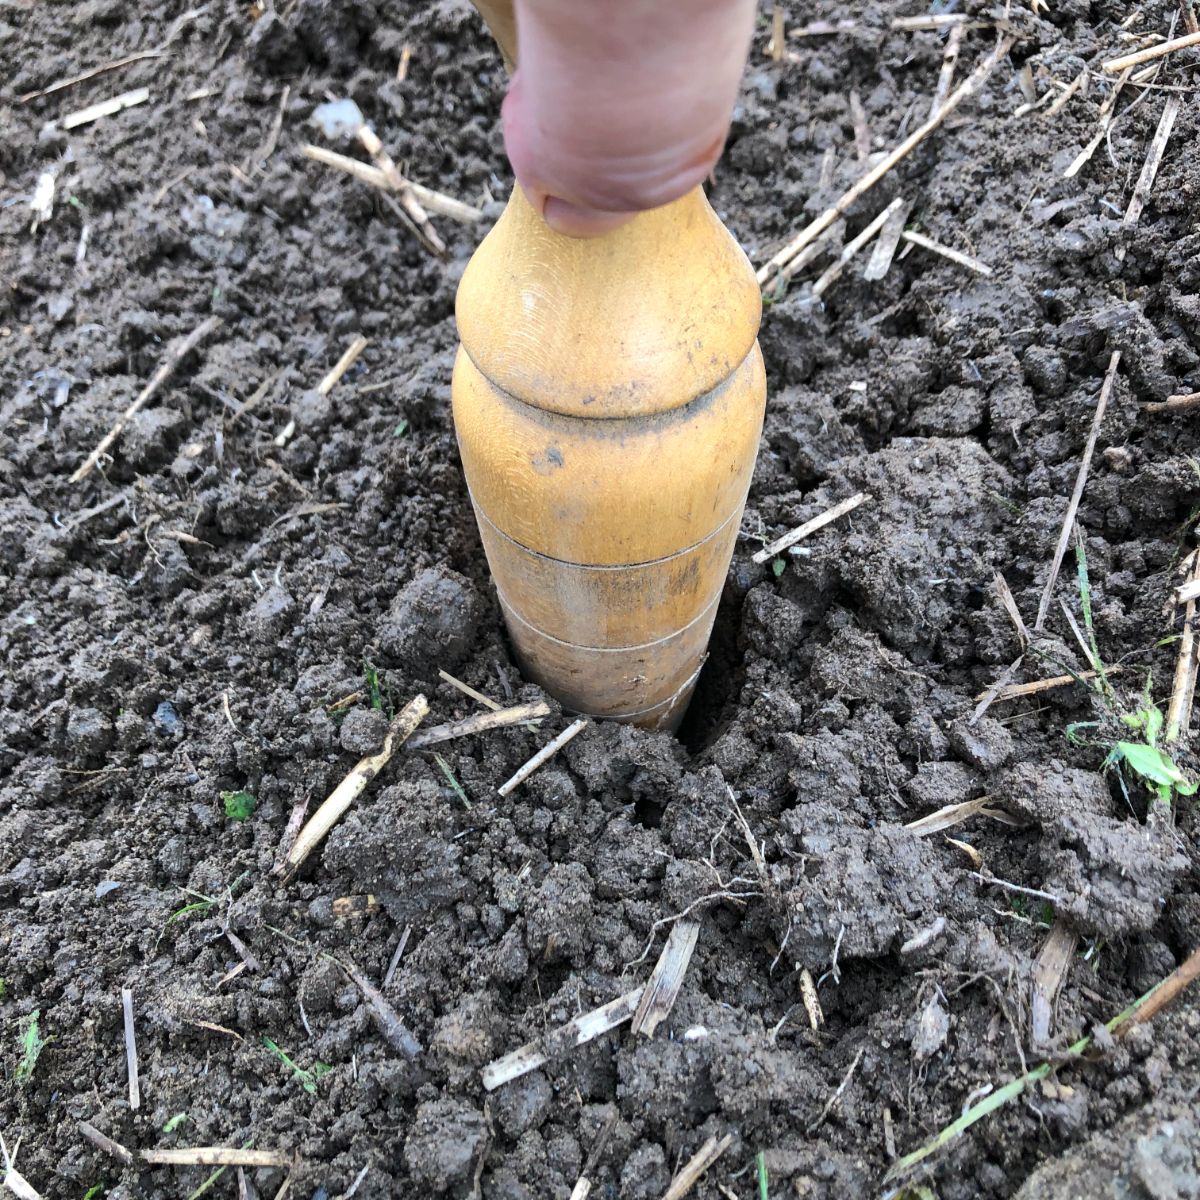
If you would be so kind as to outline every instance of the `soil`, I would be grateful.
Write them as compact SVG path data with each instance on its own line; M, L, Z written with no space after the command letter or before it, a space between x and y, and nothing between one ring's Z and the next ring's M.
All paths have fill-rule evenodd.
M1149 820L1146 788L1101 765L1146 686L1166 706L1181 625L1164 613L1200 504L1194 419L1143 406L1200 387L1197 51L1168 58L1155 83L1183 89L1181 111L1145 212L1131 229L1121 221L1169 92L1128 87L1109 137L1074 179L1062 179L1112 89L1097 64L1175 26L1174 5L1114 3L1054 0L1038 14L970 1L960 78L1007 21L1020 40L985 87L852 211L811 276L894 195L912 201L909 225L992 266L987 277L915 248L872 284L852 265L818 303L800 280L763 314L770 401L757 471L706 674L680 737L595 725L504 801L494 790L566 720L470 737L441 747L468 809L431 753L399 754L291 882L271 874L297 803L318 801L382 738L385 715L423 689L439 722L477 711L436 673L444 668L503 703L540 698L514 669L457 461L448 404L455 282L484 229L435 219L450 259L428 256L373 190L301 157L312 109L329 95L354 97L413 179L496 212L510 184L497 121L504 71L471 10L458 0L294 0L278 7L2 0L0 39L14 49L2 88L0 335L0 772L0 1126L21 1173L47 1197L189 1196L211 1168L124 1165L81 1136L83 1120L130 1149L249 1144L296 1155L289 1195L568 1197L586 1161L597 1197L652 1198L711 1134L733 1139L694 1197L885 1195L890 1158L918 1147L977 1099L1112 1016L1170 972L1200 940L1200 833L1193 799ZM1187 994L1145 1028L1072 1062L932 1157L915 1182L942 1198L1200 1195L1200 1006ZM899 3L853 9L822 0L791 11L791 24L849 21L839 33L790 38L787 61L768 61L766 13L712 201L758 264L863 173L850 96L861 102L872 152L888 149L926 118L944 47L938 33L891 31ZM1031 628L1112 351L1123 355L1081 505L1095 634L1116 694L1072 685L972 713L1022 650L992 583L999 570ZM688 908L703 926L675 1011L653 1039L614 1032L487 1096L479 1069L491 1059L644 981L670 918ZM1010 679L1036 679L1086 667L1057 599L1084 622L1074 554L1068 556L1045 627ZM67 479L179 340L212 314L222 319L84 481ZM1034 1044L1030 975L1053 920L1078 936L1046 1046ZM861 488L873 501L774 565L750 562L766 540ZM903 826L943 806L988 795L1013 823L980 816L924 838ZM1021 71L1040 95L1089 64L1093 79L1058 111L1021 114ZM379 986L405 930L408 944L383 995L421 1050L371 1008L339 962ZM88 104L142 86L149 102L66 132L54 121ZM286 1171L226 1171L209 1194L275 1197ZM166 44L165 52L25 103L18 98L89 67ZM129 1106L120 989L132 989L142 1104ZM371 344L329 397L312 390L359 331ZM32 231L29 200L43 171L55 173L54 211ZM802 1002L802 972L815 979L825 1024L812 1029ZM22 1037L34 1012L45 1048L22 1070ZM257 798L247 820L227 818L223 791ZM1186 738L1174 756L1193 777L1200 763Z

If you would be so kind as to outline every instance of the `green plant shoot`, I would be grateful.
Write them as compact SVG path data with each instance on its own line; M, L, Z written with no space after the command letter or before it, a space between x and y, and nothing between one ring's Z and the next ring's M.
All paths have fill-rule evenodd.
M221 793L227 818L236 822L243 822L252 815L257 803L257 799L252 793L242 790Z

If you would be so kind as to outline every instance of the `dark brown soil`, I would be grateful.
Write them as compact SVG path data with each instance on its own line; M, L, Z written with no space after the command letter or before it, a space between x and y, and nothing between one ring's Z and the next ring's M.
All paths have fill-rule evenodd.
M504 802L494 788L564 723L478 736L442 748L469 810L427 752L398 757L289 885L269 875L296 802L320 799L381 736L380 714L327 706L364 686L364 659L379 669L384 712L425 689L437 721L474 711L436 672L444 667L501 701L538 698L513 666L461 478L448 411L455 281L483 230L439 220L451 262L428 257L371 190L303 159L311 112L328 94L354 96L413 178L496 212L509 184L497 122L504 75L472 12L460 1L294 0L256 17L249 5L2 2L0 40L10 48L0 101L0 588L0 1070L0 1127L22 1173L48 1197L189 1196L209 1169L123 1166L80 1136L83 1119L131 1149L214 1144L294 1151L291 1196L328 1200L362 1177L356 1196L567 1197L604 1127L593 1196L650 1199L710 1134L734 1139L695 1197L758 1196L754 1155L764 1151L770 1197L882 1196L890 1153L915 1149L981 1095L1113 1015L1170 971L1200 940L1200 860L1195 801L1179 799L1171 822L1147 822L1146 790L1100 768L1119 727L1096 693L1076 685L971 713L1021 648L991 585L999 569L1032 625L1111 351L1124 355L1082 504L1096 635L1124 710L1169 694L1179 628L1163 616L1200 500L1194 419L1145 413L1144 403L1200 388L1196 51L1173 55L1156 80L1186 94L1150 203L1133 231L1120 222L1169 91L1127 88L1110 138L1073 181L1060 176L1093 131L1110 83L1099 75L1059 113L1017 115L1022 64L1040 93L1137 44L1117 29L1127 5L1057 0L1040 17L1013 5L1017 47L985 88L849 215L847 239L898 193L914 202L910 224L995 268L986 278L916 249L873 285L855 263L818 304L801 285L767 309L761 335L772 391L757 473L707 672L681 738L596 726ZM1187 996L1130 1039L1068 1066L934 1157L923 1180L940 1197L1197 1196L1200 1008ZM944 46L938 34L889 31L898 3L855 9L821 0L790 17L854 22L840 34L791 39L795 61L767 63L765 18L713 200L757 263L862 174L848 96L859 95L875 150L888 149L926 117ZM668 918L695 904L704 924L677 1008L653 1040L611 1034L486 1097L479 1074L486 1061L645 980ZM224 320L81 485L67 479L181 336L213 313ZM1080 935L1047 1048L1031 1044L1030 970L1056 917ZM952 830L998 879L1056 897L1056 904L981 881L962 848L902 827L939 807L989 794L1019 825L976 817ZM772 569L749 561L762 542L861 488L875 500ZM409 944L385 996L423 1048L408 1059L330 954L379 983L406 926ZM1057 603L1017 680L1081 670L1082 657ZM168 52L23 105L23 93L170 38ZM150 102L64 134L53 121L87 104L144 85ZM129 1109L120 988L134 991L142 1105ZM960 76L991 47L999 12L972 1ZM360 330L372 343L329 399L310 391ZM56 172L54 215L31 233L29 199L42 172ZM1169 33L1175 8L1150 0L1129 33ZM800 1002L802 969L817 979L826 1024L813 1032ZM21 1037L34 1010L46 1048L23 1080ZM249 820L227 820L221 793L245 789L258 798ZM244 1195L274 1197L285 1172L247 1171ZM765 859L765 884L731 809L731 790ZM1057 591L1082 621L1072 556ZM267 1038L311 1072L311 1089L263 1045ZM359 915L337 916L334 900L371 894ZM276 371L280 377L250 412L233 414ZM235 1195L233 1170L209 1194Z

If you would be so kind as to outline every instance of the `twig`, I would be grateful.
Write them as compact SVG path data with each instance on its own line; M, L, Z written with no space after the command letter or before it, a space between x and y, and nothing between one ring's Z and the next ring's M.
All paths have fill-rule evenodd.
M189 1023L197 1027L211 1031L221 1033L234 1038L240 1041L245 1041L243 1035L232 1029L215 1023L204 1020L194 1020ZM239 968L244 966L244 964L239 964Z
M363 994L377 1026L389 1044L396 1050L410 1058L417 1058L421 1052L421 1045L403 1022L393 1007L359 970L347 960L334 958Z
M1062 897L1044 890L1032 888L1010 882L983 871L971 871L970 875L985 884L997 886L1006 891L1046 901L1056 905L1062 902Z
M1113 119L1112 115L1124 85L1128 82L1133 69L1131 66L1117 79L1110 94L1101 105L1098 114L1098 128L1093 136L1063 173L1063 178L1073 178L1091 158L1097 148L1107 136Z
M772 35L766 48L767 55L773 62L783 62L786 46L785 19L785 10L779 0L775 0L772 12Z
M126 1148L105 1135L88 1122L80 1120L78 1127L81 1134L103 1152L126 1164L133 1163L133 1154Z
M816 1121L809 1127L807 1132L810 1136L818 1130L823 1124L848 1087L858 1067L865 1052L865 1046L860 1046L851 1064L835 1092L830 1096Z
M413 751L454 739L494 729L506 727L542 718L550 714L550 706L544 701L534 702L477 714L455 721L436 726L427 727L409 739L406 748Z
M369 185L388 192L394 190L388 176L381 169L339 153L307 143L301 150L306 157L349 174ZM412 193L427 210L465 224L476 224L484 219L482 210L405 178L405 182Z
M1111 356L1102 386L1074 488L1067 510L1052 560L1049 574L1041 599L1033 632L1038 635L1043 629L1052 602L1054 589L1075 521L1102 422L1114 384L1121 357L1121 351L1114 351Z
M904 825L903 828L917 836L928 836L953 827L976 815L982 815L1009 825L1018 824L1012 816L1004 810L994 806L991 797L986 796L972 800L946 806L932 813Z
M819 999L817 988L811 972L808 968L803 968L800 973L799 981L802 1001L812 1030L816 1031L826 1022Z
M125 109L140 105L150 98L149 88L141 87L121 94L67 115L60 122L62 129L69 130L115 114Z
M864 175L832 206L815 219L756 273L760 285L767 283L811 242L849 209L851 205L885 176L967 99L979 91L997 65L1008 53L1015 41L1011 36L1000 39L993 50L949 97L941 108L886 156L879 164Z
M1197 20L1197 16L1191 0L1180 0L1180 12L1183 23L1188 33L1200 33L1200 21Z
M1014 626L1020 645L1024 648L1029 644L1030 636L1021 614L1007 582L1002 574L998 571L994 574L993 584L994 588L1001 603Z
M369 339L358 334L331 370L325 375L317 386L316 391L322 396L327 396L355 363L369 343ZM284 447L296 431L296 423L293 417L273 440L274 444L279 447Z
M548 1032L542 1039L528 1043L487 1065L482 1072L482 1082L486 1090L491 1091L542 1066L553 1058L558 1057L629 1021L637 1010L644 988L639 987Z
M1200 976L1200 948L1196 948L1180 966L1137 1003L1117 1037L1123 1037L1133 1025L1146 1023L1172 1002L1192 983Z
M700 922L695 920L681 920L674 924L661 954L643 991L641 1000L631 1022L631 1033L652 1037L659 1025L669 1016L680 991L698 939Z
M304 821L310 801L310 797L306 796L293 805L291 813L277 852L276 860L272 870L274 874L281 874L286 868L286 859L288 853L294 845Z
M446 246L433 227L425 210L417 199L408 183L399 173L394 162L375 133L365 123L358 128L357 134L360 141L385 176L392 190L396 192L400 205L417 227L419 237L425 247L440 257L445 255Z
M492 712L499 712L503 706L442 669L437 672L441 678L455 688L476 701Z
M170 351L147 385L121 415L113 426L83 463L71 476L69 482L77 483L88 475L116 440L128 423L174 373L186 356L223 323L218 316L209 316L180 343Z
M382 749L376 754L362 758L321 805L300 831L285 860L287 873L293 874L341 818L353 802L388 763L400 745L404 743L428 713L428 704L424 695L418 694L393 720L386 735Z
M916 231L904 230L901 235L903 240L913 245L923 248L981 275L990 276L994 273L991 267L977 259L935 241Z
M124 1024L124 1035L127 1063L128 1084L131 1110L137 1110L140 1106L140 1093L133 1007L133 995L130 988L121 988L121 996Z
M290 1166L293 1160L291 1155L280 1151L245 1148L209 1146L186 1149L142 1150L142 1158L150 1165L207 1166L237 1166L257 1168L281 1168Z
M1079 936L1061 917L1057 917L1034 965L1030 1001L1031 1039L1035 1047L1048 1041L1052 1024L1055 1001L1069 970Z
M1181 105L1180 96L1170 95L1166 99L1160 120L1144 161L1143 166L1122 222L1124 228L1128 229L1136 225L1149 198L1177 116ZM1123 244L1117 247L1116 256L1119 262L1125 258L1127 247Z
M1172 597L1175 603L1185 603L1190 600L1200 598L1200 579L1193 578L1188 580L1177 587Z
M37 99L77 85L101 74L116 70L143 60L161 57L167 52L163 49L156 49L131 54L56 82L44 88L21 95L17 99L19 104L25 104Z
M1196 614L1196 598L1190 595L1185 604L1184 619L1172 689L1166 720L1165 741L1170 744L1178 740L1181 733L1186 734L1191 723L1191 708L1196 686L1198 665L1200 665L1200 645L1195 636L1193 625ZM1195 585L1200 583L1200 550L1191 553L1188 562L1188 583Z
M1048 1076L1062 1063L1044 1062L994 1091L968 1109L921 1147L898 1160L889 1171L885 1179L890 1181L900 1176L953 1141L976 1123ZM1178 997L1180 993L1200 976L1200 947L1184 963L1147 993L1105 1024L1106 1030L1120 1037L1134 1024L1146 1022ZM1090 1034L1070 1045L1064 1053L1067 1058L1080 1058L1092 1046L1093 1038Z
M411 925L406 925L390 961L379 990L384 991L390 986L405 950L411 934Z
M942 62L930 111L930 117L935 116L944 103L952 83L965 31L965 24L960 22L951 26L947 39Z
M1090 680L1097 677L1097 672L1088 669L1073 675L1067 674L1020 684L1010 684L997 689L993 698L994 702L1013 700L1071 684ZM1121 670L1120 666L1106 667L1106 674L1111 675L1117 673ZM982 701L988 693L982 693L974 699Z
M1166 413L1191 410L1200 406L1200 392L1172 395L1165 401L1147 403L1144 407L1148 414Z
M870 131L866 114L857 90L852 89L849 93L849 106L854 134L855 150L856 156L860 162L866 161L870 154L871 142Z
M369 343L369 339L361 335L357 335L335 365L318 384L316 391L322 396L328 396L337 384L355 363Z
M1191 46L1200 46L1200 32L1192 33L1104 62L1101 68L1107 73L1116 74Z
M825 512L788 532L752 556L752 561L760 565L822 528L846 515L871 498L867 493L859 492L833 506Z
M813 285L812 294L814 298L819 298L836 280L850 262L867 243L879 233L886 223L905 203L902 197L897 197L870 222L856 237L846 244L838 258L818 279ZM791 278L793 271L793 264L783 270L783 278Z
M1084 67L1074 78L1070 83L1065 86L1058 96L1042 116L1046 119L1057 114L1062 109L1087 81L1090 75L1088 68Z
M863 275L864 280L876 281L885 277L889 271L895 256L911 207L907 202L893 209L882 226Z
M43 1200L42 1196L16 1168L2 1134L0 1134L0 1152L2 1152L4 1173L0 1180L0 1184L8 1188L20 1200Z
M592 1185L589 1178L595 1169L619 1120L619 1113L614 1110L605 1122L595 1140L584 1162L578 1179L568 1200L586 1200L590 1194Z
M710 1137L684 1166L663 1195L662 1200L682 1200L725 1152L732 1143L732 1134L727 1134L718 1140L715 1135Z
M523 783L538 769L584 729L588 723L587 719L579 718L517 770L514 775L497 789L499 795L504 798Z
M891 22L891 29L895 31L906 31L910 32L936 30L967 24L971 19L970 15L957 13L939 13L895 18Z
M266 140L253 157L254 162L260 166L268 160L276 149L281 131L287 104L290 97L291 85L285 85L282 90L279 106Z

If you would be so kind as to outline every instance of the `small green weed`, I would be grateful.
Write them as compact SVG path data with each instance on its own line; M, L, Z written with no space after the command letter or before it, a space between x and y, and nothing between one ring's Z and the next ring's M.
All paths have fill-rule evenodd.
M263 1045L288 1068L299 1082L305 1091L313 1095L317 1094L317 1081L332 1070L331 1066L320 1061L315 1062L311 1070L307 1070L301 1067L270 1038L262 1037Z
M759 1200L769 1200L769 1183L764 1151L759 1150L756 1155L756 1167L758 1186Z
M376 710L382 709L382 694L378 670L364 659L363 667L370 708Z
M1159 744L1164 724L1163 712L1152 699L1152 678L1148 675L1138 708L1125 712L1113 687L1099 650L1093 621L1092 596L1084 541L1081 535L1076 540L1077 583L1084 628L1081 632L1070 611L1064 605L1064 611L1094 674L1089 684L1107 711L1107 719L1070 723L1064 734L1073 745L1096 746L1106 750L1102 768L1118 770L1122 789L1126 791L1126 772L1135 777L1164 805L1170 805L1175 795L1193 796L1200 784L1185 777L1169 752ZM1121 726L1137 734L1137 738L1116 736L1112 730ZM1084 736L1084 730L1098 730L1098 737Z
M246 821L252 814L257 804L257 799L252 793L243 790L228 792L220 792L227 818L236 822Z
M408 419L401 419L394 428L392 437L396 438L400 438L407 432L409 425Z
M433 756L448 783L457 796L468 810L472 808L472 804L460 782L458 781L449 765L441 755L435 752Z
M34 1010L24 1021L21 1037L22 1059L15 1072L15 1077L19 1083L28 1082L32 1077L38 1060L43 1050L53 1039L43 1039L39 1026L40 1010Z
M102 1182L98 1182L90 1187L84 1195L83 1200L94 1200L105 1192L106 1185Z
M775 558L772 562L772 571L775 578L781 577L785 572L787 564L785 559L781 558Z
M170 914L163 926L163 934L172 923L198 912L207 912L216 905L216 900L205 899L187 904Z
M0 1000L4 999L7 994L7 982L4 977L0 977Z
M164 1133L170 1133L177 1129L181 1124L189 1119L189 1114L185 1112L180 1112L169 1118L162 1128Z

